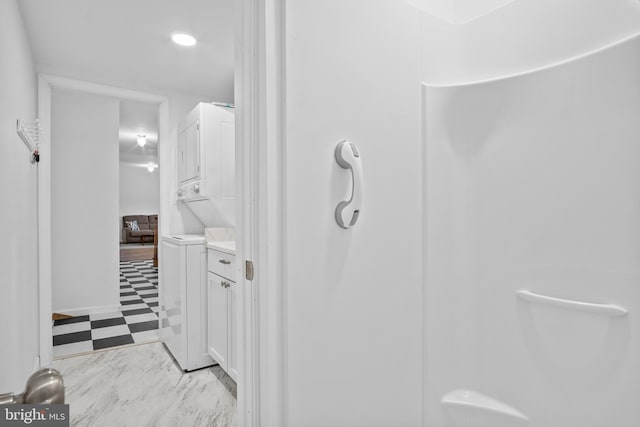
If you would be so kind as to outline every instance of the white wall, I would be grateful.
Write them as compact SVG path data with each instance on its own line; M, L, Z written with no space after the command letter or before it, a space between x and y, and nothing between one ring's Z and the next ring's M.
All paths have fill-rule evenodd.
M76 310L106 309L119 307L119 290L117 285L119 276L118 225L118 174L119 154L118 150L119 104L118 99L67 90L53 89L52 94L52 219L53 311L66 313Z
M125 215L148 214L158 214L159 210L159 172L157 168L151 173L145 168L128 165L124 164L120 164L119 175L119 186L120 190L119 195L120 200L119 209L120 217Z
M285 349L286 415L289 426L420 426L422 413L421 234L420 48L419 13L398 0L299 0L286 3L286 187L284 224L286 231ZM348 231L338 227L333 210L349 189L349 173L338 166L333 156L336 143L345 138L358 145L364 170L364 204L357 225Z
M405 0L410 4L434 17L449 23L453 23L455 20L455 9L454 0Z
M0 195L2 207L0 212L0 340L2 347L0 354L0 392L18 392L23 390L27 378L31 373L38 353L37 268L36 166L30 164L30 156L15 130L15 120L19 118L32 122L36 116L36 85L34 63L16 0L2 0L0 4L0 91Z
M423 80L431 85L465 82L494 78L522 72L556 63L610 44L640 31L640 3L634 0L516 0L464 25L450 24L424 12L422 19ZM481 0L473 2L466 0L457 3L461 13L472 13L475 8L496 6L500 0ZM412 0L413 3L421 3L428 6L441 4L442 0Z
M120 163L119 168L119 220L120 228L122 228L122 222L121 218L126 215L144 215L159 214L160 204L159 198L160 190L160 173L158 168L151 172L144 168Z

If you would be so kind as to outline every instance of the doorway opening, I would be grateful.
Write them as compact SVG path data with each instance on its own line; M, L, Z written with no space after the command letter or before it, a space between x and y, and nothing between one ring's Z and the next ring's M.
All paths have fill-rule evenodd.
M158 273L153 264L154 242L160 205L158 167L159 104L94 92L75 81L71 86L63 84L51 89L51 156L51 248L52 274L51 303L53 322L50 332L53 359L109 348L158 340ZM128 259L121 263L119 246L128 241L133 246L147 244L144 250L132 248L133 253L126 253ZM138 211L143 210L144 215L127 215ZM145 139L141 145L137 139L144 134Z
M151 265L157 269L157 226L160 207L160 183L158 147L159 126L158 121L158 105L127 100L122 100L120 104L119 141L119 214L118 219L120 226L120 262L151 261Z
M178 187L175 177L177 162L176 142L178 135L178 120L198 103L220 100L212 97L190 96L170 91L143 92L149 88L124 84L120 87L136 88L126 89L42 74L39 77L39 116L50 136L52 110L51 103L52 91L60 89L75 90L91 94L159 105L159 134L171 143L159 147L158 159L160 178L160 209L158 215L158 235L190 234L204 231L202 225L184 204L176 198ZM255 392L251 386L256 383L253 378L256 361L254 357L258 352L253 343L252 329L258 320L254 314L256 297L254 284L245 280L244 261L256 258L252 256L257 248L254 242L254 231L247 228L238 231L238 296L237 331L244 336L238 345L238 390L239 400L245 402L239 412L240 417L247 419L258 416L251 410ZM41 365L50 365L53 358L51 341L52 273L54 266L50 249L52 245L51 208L51 163L45 158L49 151L56 151L55 143L43 150L40 181L42 192L40 218L41 231L40 284ZM238 223L255 227L257 210L255 202L248 203L252 198L250 191L255 191L258 180L257 172L245 169L234 174L238 184L239 207L245 205L247 209L238 209L240 213ZM247 147L235 156L237 164L254 165L257 149ZM110 225L117 239L114 253L118 253L122 219L118 211ZM245 139L248 134L248 118L254 115L255 106L249 106L245 97L245 124L241 125ZM246 63L244 72L246 81L253 77L254 66ZM242 93L250 98L255 96L248 85ZM268 272L265 264L265 269L256 271L256 282L262 271ZM162 257L159 249L159 267L162 271ZM92 162L101 162L101 158L92 158ZM233 72L226 77L233 81ZM94 81L108 81L103 77ZM251 52L245 52L247 57L252 56ZM166 173L167 167L173 171Z

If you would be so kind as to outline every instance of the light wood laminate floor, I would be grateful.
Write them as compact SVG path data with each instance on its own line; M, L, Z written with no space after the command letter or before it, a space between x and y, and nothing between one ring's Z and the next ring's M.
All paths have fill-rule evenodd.
M120 261L129 261L148 260L153 258L154 249L153 244L149 245L145 245L143 248L142 246L129 248L125 246L120 246Z
M114 427L123 426L140 427L209 426L224 427L236 425L236 394L235 383L217 366L187 373L181 371L161 343L156 343L136 345L67 358L54 361L53 366L63 374L66 392L66 401L70 406L71 426Z

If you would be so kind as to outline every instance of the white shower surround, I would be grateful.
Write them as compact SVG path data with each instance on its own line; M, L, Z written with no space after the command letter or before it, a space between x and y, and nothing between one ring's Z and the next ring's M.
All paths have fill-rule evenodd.
M640 417L637 401L640 391L640 333L638 282L640 278L640 83L640 36L634 36L613 45L561 63L522 74L470 84L423 87L424 144L425 328L425 414L427 426L492 426L632 427ZM627 316L590 313L531 301L516 295L523 290L566 300L615 305L628 310ZM450 405L462 390L481 394L508 406L524 419L473 407L473 401ZM469 416L467 423L455 418Z
M428 182L420 179L424 142L422 138L421 82L436 84L494 79L544 67L618 41L638 32L640 7L635 0L565 0L561 1L541 0L516 1L466 25L449 25L409 6L409 2L393 0L329 0L321 2L297 0L275 10L275 23L267 19L267 34L276 35L263 56L275 76L267 90L276 114L264 116L271 133L259 160L281 159L282 175L270 172L264 186L275 194L284 187L283 199L271 195L277 215L281 205L286 219L259 228L285 238L268 250L260 249L261 257L281 252L285 265L280 282L276 269L261 277L261 290L271 297L261 307L261 319L266 320L260 334L269 345L269 359L261 365L260 376L267 384L260 407L275 425L395 425L443 427L440 401L445 395L452 401L462 396L448 392L475 386L470 382L442 389L434 401L423 399L423 390L431 395L432 366L422 375L424 354L430 355L430 339L423 350L424 322L432 293L425 289L426 266L422 246L422 202ZM346 188L332 154L334 144L344 138L358 143L365 161L366 205L354 233L340 233L327 209L341 200ZM521 414L541 427L561 425L539 423L531 408L486 389L462 395L490 402L512 414ZM392 368L392 374L379 378L378 360ZM320 352L328 356L310 370L308 363ZM508 303L521 303L514 290ZM466 425L482 426L479 416ZM470 354L468 364L480 365ZM450 301L438 300L444 308Z
M411 4L424 11L448 23L455 24L463 24L482 17L493 12L502 7L503 7L516 0L485 0L481 1L475 0L406 0Z
M640 31L640 3L635 0L515 0L477 19L461 24L451 24L437 18L421 9L421 20L422 80L431 84L464 84L474 81L500 78L542 67L605 47L631 36ZM495 4L495 0L470 0L476 7L489 9ZM443 0L420 0L425 4L436 5ZM457 0L459 7L465 6ZM410 0L413 4L419 0ZM455 0L446 0L451 4Z

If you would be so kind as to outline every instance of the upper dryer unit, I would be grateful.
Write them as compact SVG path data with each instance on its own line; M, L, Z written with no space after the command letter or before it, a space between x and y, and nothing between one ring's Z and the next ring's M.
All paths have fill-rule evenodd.
M189 112L185 121L179 124L177 154L177 198L185 203L203 223L207 227L229 227L235 225L235 117L233 107L210 103L199 103Z

